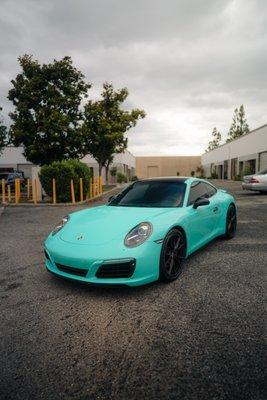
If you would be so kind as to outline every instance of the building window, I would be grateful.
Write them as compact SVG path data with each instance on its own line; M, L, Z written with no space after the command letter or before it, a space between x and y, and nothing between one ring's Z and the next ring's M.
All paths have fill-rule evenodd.
M223 179L228 179L228 160L225 160L223 166Z
M239 175L242 176L243 174L244 167L244 163L245 162L241 161L239 163Z

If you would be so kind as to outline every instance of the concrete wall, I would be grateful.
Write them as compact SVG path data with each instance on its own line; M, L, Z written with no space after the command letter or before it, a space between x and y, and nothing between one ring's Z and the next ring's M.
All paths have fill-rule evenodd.
M0 155L0 168L10 168L14 170L18 170L23 171L26 178L32 178L32 173L33 164L27 161L23 155L23 148L10 146L3 149L3 151ZM118 171L122 172L130 178L135 175L135 157L127 150L123 153L119 154L115 154L113 162L109 168L116 167ZM99 176L98 168L98 164L95 159L91 156L87 154L81 161L87 164L89 167L93 169L94 176ZM105 171L103 167L102 174L103 183L105 183ZM115 178L110 177L110 181Z
M129 179L133 176L135 175L136 161L134 156L127 150L123 153L114 155L113 163L110 165L109 170L114 167L116 167L117 171L120 172L124 173L128 178ZM87 154L81 161L85 163L91 168L93 168L94 177L99 175L98 167L98 164L95 159L91 156ZM107 183L105 181L105 170L103 167L102 172L102 179L103 183ZM109 174L109 182L115 182L115 178L113 177Z
M265 154L267 151L267 124L254 130L243 136L228 143L226 143L215 149L201 156L201 162L204 168L205 175L209 176L214 169L217 172L222 167L224 177L231 179L235 175L242 173L247 165L253 164L256 172L265 168L266 159Z
M136 157L136 175L140 178L144 178L160 176L176 176L178 171L181 176L190 176L191 171L196 171L197 167L201 165L201 156L147 156L145 157Z

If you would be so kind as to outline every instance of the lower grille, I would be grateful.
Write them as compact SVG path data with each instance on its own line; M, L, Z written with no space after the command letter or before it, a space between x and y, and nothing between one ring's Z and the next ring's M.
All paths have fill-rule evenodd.
M88 271L87 269L74 268L74 267L67 266L57 263L56 264L57 268L61 271L72 275L82 276L85 277Z
M131 260L127 261L102 264L98 269L96 273L96 277L101 278L128 278L132 276L134 272L136 263L135 258Z

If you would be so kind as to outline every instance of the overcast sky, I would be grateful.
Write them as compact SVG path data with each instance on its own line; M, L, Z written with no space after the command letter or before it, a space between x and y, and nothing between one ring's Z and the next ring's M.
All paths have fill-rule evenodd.
M11 106L6 98L10 85L10 80L19 72L17 57L26 53L43 62L49 62L67 55L71 56L76 67L82 70L88 81L92 83L91 95L94 99L101 90L101 86L104 81L112 82L116 88L127 86L131 94L126 106L143 108L148 116L138 123L137 127L129 132L129 150L136 155L192 155L202 153L206 147L214 125L225 135L229 127L235 107L244 104L249 125L253 129L267 122L267 0L69 0L0 0L0 103L4 108L6 121Z

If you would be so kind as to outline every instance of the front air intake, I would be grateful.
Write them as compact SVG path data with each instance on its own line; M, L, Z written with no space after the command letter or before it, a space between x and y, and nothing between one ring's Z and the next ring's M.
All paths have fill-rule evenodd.
M108 278L106 279L113 278L128 278L132 276L134 272L135 268L136 261L135 259L131 259L131 260L124 261L120 261L108 262L102 264L98 269L96 273L96 277L99 278Z

